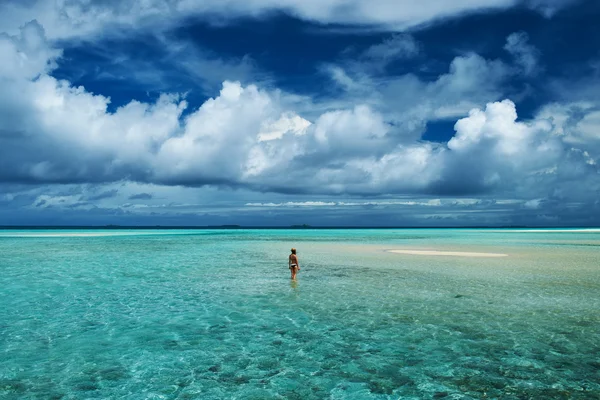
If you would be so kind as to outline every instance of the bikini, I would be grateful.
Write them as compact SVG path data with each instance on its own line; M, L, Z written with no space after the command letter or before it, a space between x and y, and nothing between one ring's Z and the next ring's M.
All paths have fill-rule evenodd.
M298 266L297 263L292 263L289 265L289 269L291 269Z

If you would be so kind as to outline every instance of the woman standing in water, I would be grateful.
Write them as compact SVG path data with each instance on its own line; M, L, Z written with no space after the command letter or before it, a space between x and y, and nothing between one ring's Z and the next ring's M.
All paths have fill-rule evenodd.
M297 249L293 248L291 249L291 253L289 256L289 268L291 272L291 278L292 280L296 280L296 275L299 270L300 270L298 258L296 254L296 250Z

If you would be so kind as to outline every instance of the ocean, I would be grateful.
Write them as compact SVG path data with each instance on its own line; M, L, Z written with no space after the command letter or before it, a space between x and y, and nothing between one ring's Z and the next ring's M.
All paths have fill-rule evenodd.
M0 399L520 399L600 399L600 230L448 229L213 230L0 230ZM297 248L301 268L296 282L291 281L287 261L291 246Z

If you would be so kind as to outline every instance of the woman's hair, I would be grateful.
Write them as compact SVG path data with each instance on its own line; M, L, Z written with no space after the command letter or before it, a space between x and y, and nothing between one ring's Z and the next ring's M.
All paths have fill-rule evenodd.
M294 248L291 249L292 254L296 254L296 249Z

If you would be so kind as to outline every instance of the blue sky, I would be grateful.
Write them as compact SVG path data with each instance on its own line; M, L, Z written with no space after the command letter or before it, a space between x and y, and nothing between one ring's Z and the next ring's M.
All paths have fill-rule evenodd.
M583 0L472 0L447 1L278 0L224 1L155 0L149 1L8 1L0 3L0 82L0 225L218 225L285 226L304 223L319 226L600 226L600 32L597 28L600 4Z

